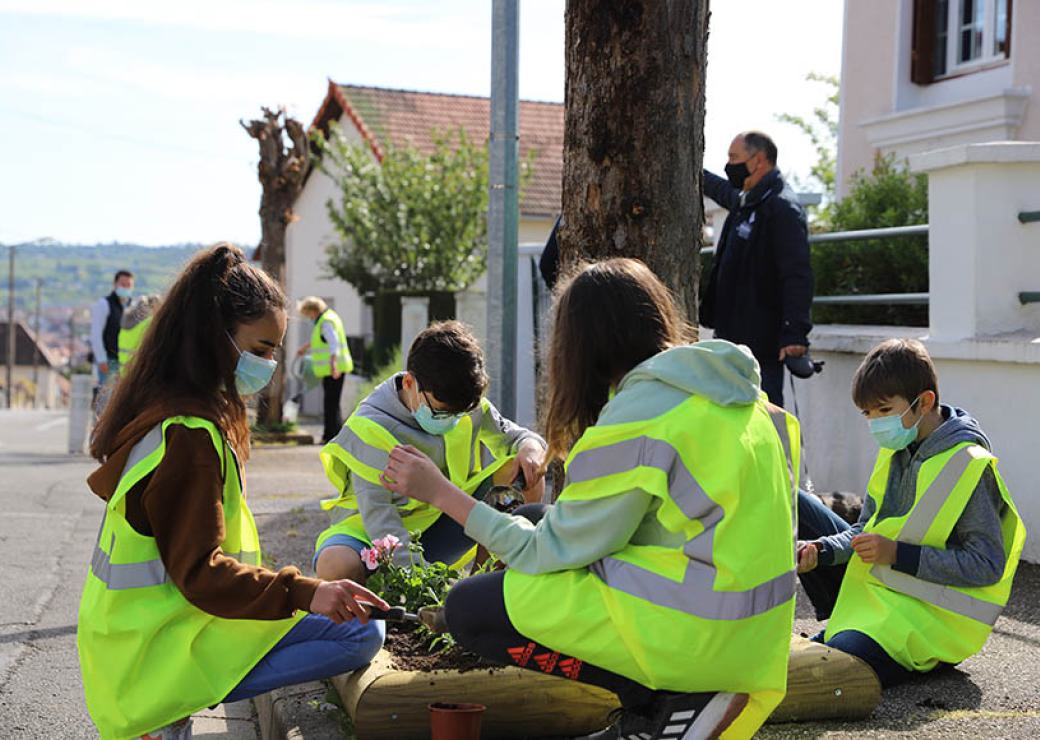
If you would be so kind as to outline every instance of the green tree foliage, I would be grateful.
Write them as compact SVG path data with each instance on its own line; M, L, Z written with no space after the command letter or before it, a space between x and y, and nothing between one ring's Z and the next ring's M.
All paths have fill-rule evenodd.
M809 171L815 186L820 188L824 197L824 204L833 203L836 190L836 148L838 133L838 123L840 86L837 77L811 73L805 79L824 85L828 91L823 104L814 108L810 117L786 113L777 116L777 120L793 125L809 138L817 154L817 161Z
M831 295L928 292L928 246L926 237L903 237L893 239L821 244L811 248L817 295ZM827 207L826 219L831 231L842 231L923 224L928 222L927 177L910 173L903 164L890 157L877 157L871 173L858 172L852 176L849 193L841 200ZM814 323L846 323L925 326L928 322L927 306L817 306L813 310Z
M327 202L329 216L343 241L327 246L327 266L334 275L350 283L363 295L464 290L486 270L487 251L488 159L486 147L474 145L460 129L455 136L436 134L434 151L428 156L411 147L388 147L381 162L376 161L369 149L351 143L334 127L328 139L317 139L322 155L320 166L338 185L338 197Z
M923 224L928 222L927 177L908 173L904 162L898 162L892 157L878 157L871 172L860 171L852 175L847 195L840 201L836 200L836 170L840 82L834 77L811 73L806 80L826 85L827 95L808 117L787 113L777 116L778 120L795 126L810 139L818 159L810 170L812 184L822 189L824 200L820 207L810 209L811 231L816 233ZM926 237L903 237L895 239L829 243L812 246L816 296L835 295L928 292L928 253ZM928 323L927 306L882 306L816 305L813 309L813 323L845 323L924 326Z

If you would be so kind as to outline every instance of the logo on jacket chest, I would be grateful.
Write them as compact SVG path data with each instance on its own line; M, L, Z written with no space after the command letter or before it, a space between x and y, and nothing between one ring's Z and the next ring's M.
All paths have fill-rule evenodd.
M755 221L756 213L752 212L748 218L737 225L736 230L736 235L741 239L748 240L752 232L754 223Z

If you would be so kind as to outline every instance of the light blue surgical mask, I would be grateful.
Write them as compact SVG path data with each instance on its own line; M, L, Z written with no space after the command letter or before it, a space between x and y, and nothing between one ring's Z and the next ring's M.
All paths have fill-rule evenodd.
M909 428L904 427L902 423L902 417L909 413L920 399L919 395L903 413L890 415L869 420L869 428L872 435L880 447L897 451L905 448L917 438L918 430L921 419L919 419Z
M131 288L129 288L122 286L117 286L114 290L116 296L122 300L129 300L132 296L133 292Z
M420 403L417 409L413 412L413 416L421 428L429 434L437 436L442 436L455 428L464 414L446 414L442 412L434 412L423 392L419 391L426 403Z
M233 345L239 352L239 359L235 371L236 387L239 394L244 396L253 395L264 389L269 384L277 366L277 361L272 359L266 359L240 349L229 333L228 336Z

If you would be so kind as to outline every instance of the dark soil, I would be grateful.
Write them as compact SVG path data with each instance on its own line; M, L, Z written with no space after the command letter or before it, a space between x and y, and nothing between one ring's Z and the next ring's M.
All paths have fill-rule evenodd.
M428 635L418 630L400 630L394 625L388 629L385 648L391 653L394 665L398 670L412 671L455 670L462 672L477 670L496 670L503 666L489 662L477 655L467 651L456 645L443 652L430 653Z

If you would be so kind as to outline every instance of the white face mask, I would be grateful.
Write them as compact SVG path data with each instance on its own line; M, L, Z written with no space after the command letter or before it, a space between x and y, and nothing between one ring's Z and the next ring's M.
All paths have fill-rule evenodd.
M262 358L252 353L241 350L228 332L228 337L239 354L239 359L235 371L236 387L239 394L244 396L253 395L259 392L269 384L278 364L276 360Z

